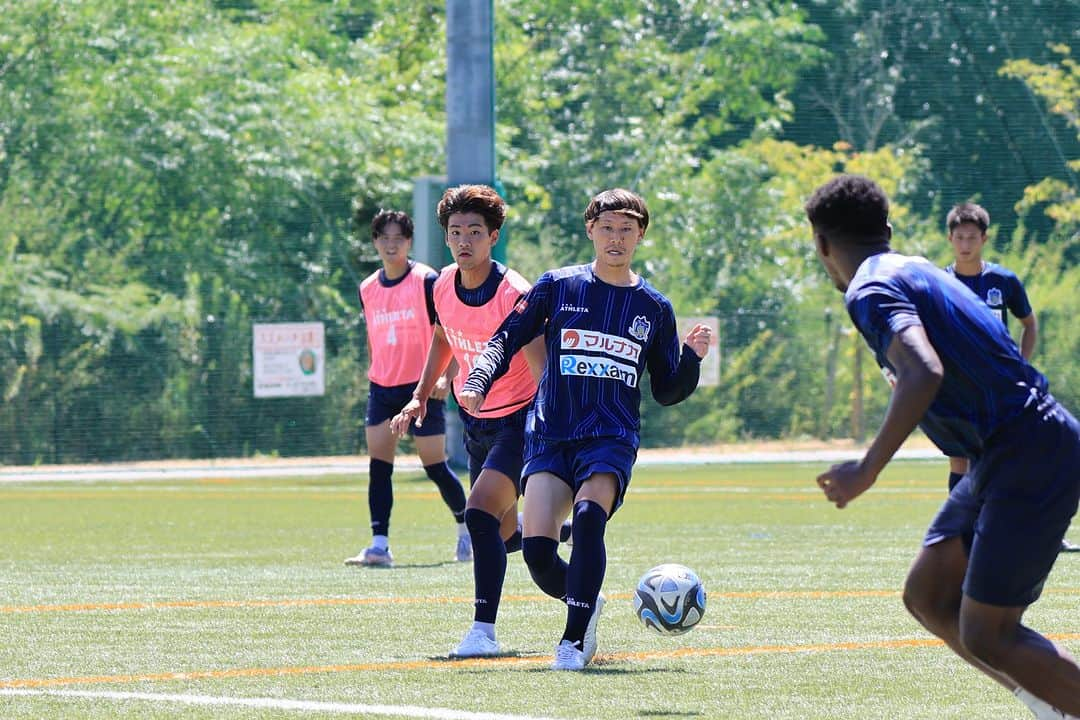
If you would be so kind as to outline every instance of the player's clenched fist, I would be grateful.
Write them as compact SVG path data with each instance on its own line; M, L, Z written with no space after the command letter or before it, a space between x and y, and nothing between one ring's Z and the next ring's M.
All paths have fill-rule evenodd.
M708 352L710 344L712 340L712 331L707 325L697 324L689 331L684 342L697 354L698 358L704 358Z
M460 406L473 416L479 416L480 409L485 399L485 395L469 390L465 390L458 394L457 399Z

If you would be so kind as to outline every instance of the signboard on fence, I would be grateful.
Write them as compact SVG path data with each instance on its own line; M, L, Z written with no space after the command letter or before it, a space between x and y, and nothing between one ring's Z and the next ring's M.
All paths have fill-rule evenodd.
M307 322L303 323L253 323L253 367L254 397L259 398L310 396L323 396L325 392L325 331L323 322Z
M677 331L680 342L684 340L688 332L697 324L703 324L709 327L712 331L710 347L708 353L701 363L699 387L719 386L720 382L721 353L719 323L719 318L715 316L677 317Z

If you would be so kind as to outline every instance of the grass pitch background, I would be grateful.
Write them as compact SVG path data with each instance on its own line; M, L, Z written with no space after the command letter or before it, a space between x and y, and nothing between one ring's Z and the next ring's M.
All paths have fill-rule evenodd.
M452 563L453 521L423 474L397 473L391 535L395 569L349 569L341 562L368 542L365 478L15 483L0 485L0 544L0 718L290 718L334 715L316 710L187 705L159 700L3 695L13 689L128 691L420 707L556 718L1028 718L1025 708L932 640L904 611L898 592L926 526L945 495L946 464L942 462L895 462L871 491L841 512L825 502L813 481L823 464L639 467L626 502L608 526L608 568L603 590L611 599L600 622L598 660L581 675L546 670L565 618L564 607L535 589L519 554L511 555L498 630L507 658L453 663L444 659L471 622L472 565ZM679 639L654 636L636 623L629 596L641 572L665 560L687 564L700 574L710 596L703 625ZM1080 557L1061 555L1043 597L1028 613L1028 623L1080 653Z

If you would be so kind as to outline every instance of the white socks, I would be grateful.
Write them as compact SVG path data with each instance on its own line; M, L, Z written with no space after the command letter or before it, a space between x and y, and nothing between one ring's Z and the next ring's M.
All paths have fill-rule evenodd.
M490 639L495 641L495 624L493 623L474 621L471 629L480 631Z
M1072 716L1068 716L1063 713L1021 687L1013 691L1015 696L1030 709L1038 720L1077 720Z
M388 536L384 535L374 535L372 543L373 547L382 550L387 550L389 546L388 541Z

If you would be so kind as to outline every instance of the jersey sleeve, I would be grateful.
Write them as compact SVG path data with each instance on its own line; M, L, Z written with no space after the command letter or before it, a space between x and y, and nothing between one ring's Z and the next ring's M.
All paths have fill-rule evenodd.
M429 323L433 325L437 324L437 315L434 302L434 286L435 282L438 278L438 273L433 271L425 275L423 284L424 288L425 301L429 319Z
M879 356L883 357L896 334L909 327L921 326L922 322L913 303L901 290L885 282L873 281L861 286L847 302L848 311L852 321L871 347Z
M1008 281L1008 287L1009 291L1006 299L1007 305L1011 313L1016 317L1021 319L1029 316L1033 311L1024 287L1022 283L1015 274L1009 276Z
M653 397L662 405L673 405L685 399L697 388L700 372L700 359L692 349L679 341L674 312L670 304L664 304L661 315L662 315L655 341L651 343L646 358L646 363L650 376L650 384Z
M498 328L484 350L476 359L462 390L487 394L494 382L508 371L511 359L521 348L540 334L543 330L549 316L549 307L553 289L553 279L546 273L517 303Z

